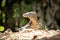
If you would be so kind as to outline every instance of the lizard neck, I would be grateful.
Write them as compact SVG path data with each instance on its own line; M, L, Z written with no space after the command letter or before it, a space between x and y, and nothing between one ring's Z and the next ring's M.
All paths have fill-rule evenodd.
M37 19L30 19L30 20L34 26L37 22Z
M35 30L40 28L38 23L36 19L35 20L31 20L32 24L31 22L31 28L33 28Z

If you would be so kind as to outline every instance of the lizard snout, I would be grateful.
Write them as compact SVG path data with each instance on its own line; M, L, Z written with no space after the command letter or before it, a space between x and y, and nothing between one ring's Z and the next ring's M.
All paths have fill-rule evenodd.
M25 14L23 14L23 17L27 17L27 15Z

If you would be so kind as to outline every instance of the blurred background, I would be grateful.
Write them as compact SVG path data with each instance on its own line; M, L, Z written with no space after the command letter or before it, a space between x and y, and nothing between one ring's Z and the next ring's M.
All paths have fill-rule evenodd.
M60 0L0 0L0 32L1 30L4 31L8 28L9 28L14 32L19 30L16 30L17 27L17 29L20 28L25 25L29 22L29 19L28 18L24 18L22 15L22 14L27 12L34 11L37 13L38 17L37 17L39 22L42 24L43 24L44 28L45 26L49 29L52 29L57 30L55 29L60 29Z

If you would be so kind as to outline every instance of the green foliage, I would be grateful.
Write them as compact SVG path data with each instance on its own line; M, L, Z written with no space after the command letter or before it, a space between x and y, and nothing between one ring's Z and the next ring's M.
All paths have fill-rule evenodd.
M26 3L24 6L26 11L31 11L32 9L32 8L31 4L27 5Z
M4 26L0 26L0 31L4 31Z
M5 14L2 10L2 17L5 17Z
M3 0L1 4L2 7L6 6L5 5L6 0Z
M47 30L48 29L46 25L46 23L44 23L43 26L44 30Z
M5 22L5 14L2 10L2 13L3 23Z
M23 26L27 24L28 21L25 19L23 19L22 18L21 23Z
M20 12L21 14L18 4L14 4L14 13L13 18L17 18L20 17Z
M17 3L15 4L14 5L14 13L13 18L17 18L22 16L21 13L21 11ZM28 4L24 4L25 11L31 11L32 9L31 4L27 5ZM29 21L23 18L20 20L20 24L23 26Z

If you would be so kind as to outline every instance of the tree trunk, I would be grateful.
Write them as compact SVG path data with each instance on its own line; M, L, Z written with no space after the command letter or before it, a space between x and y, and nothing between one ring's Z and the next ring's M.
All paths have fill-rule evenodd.
M10 28L11 29L12 28L13 18L12 20L13 12L13 3L11 3L12 1L9 3L9 0L8 1L6 0L6 4L4 9L5 15L5 28Z

